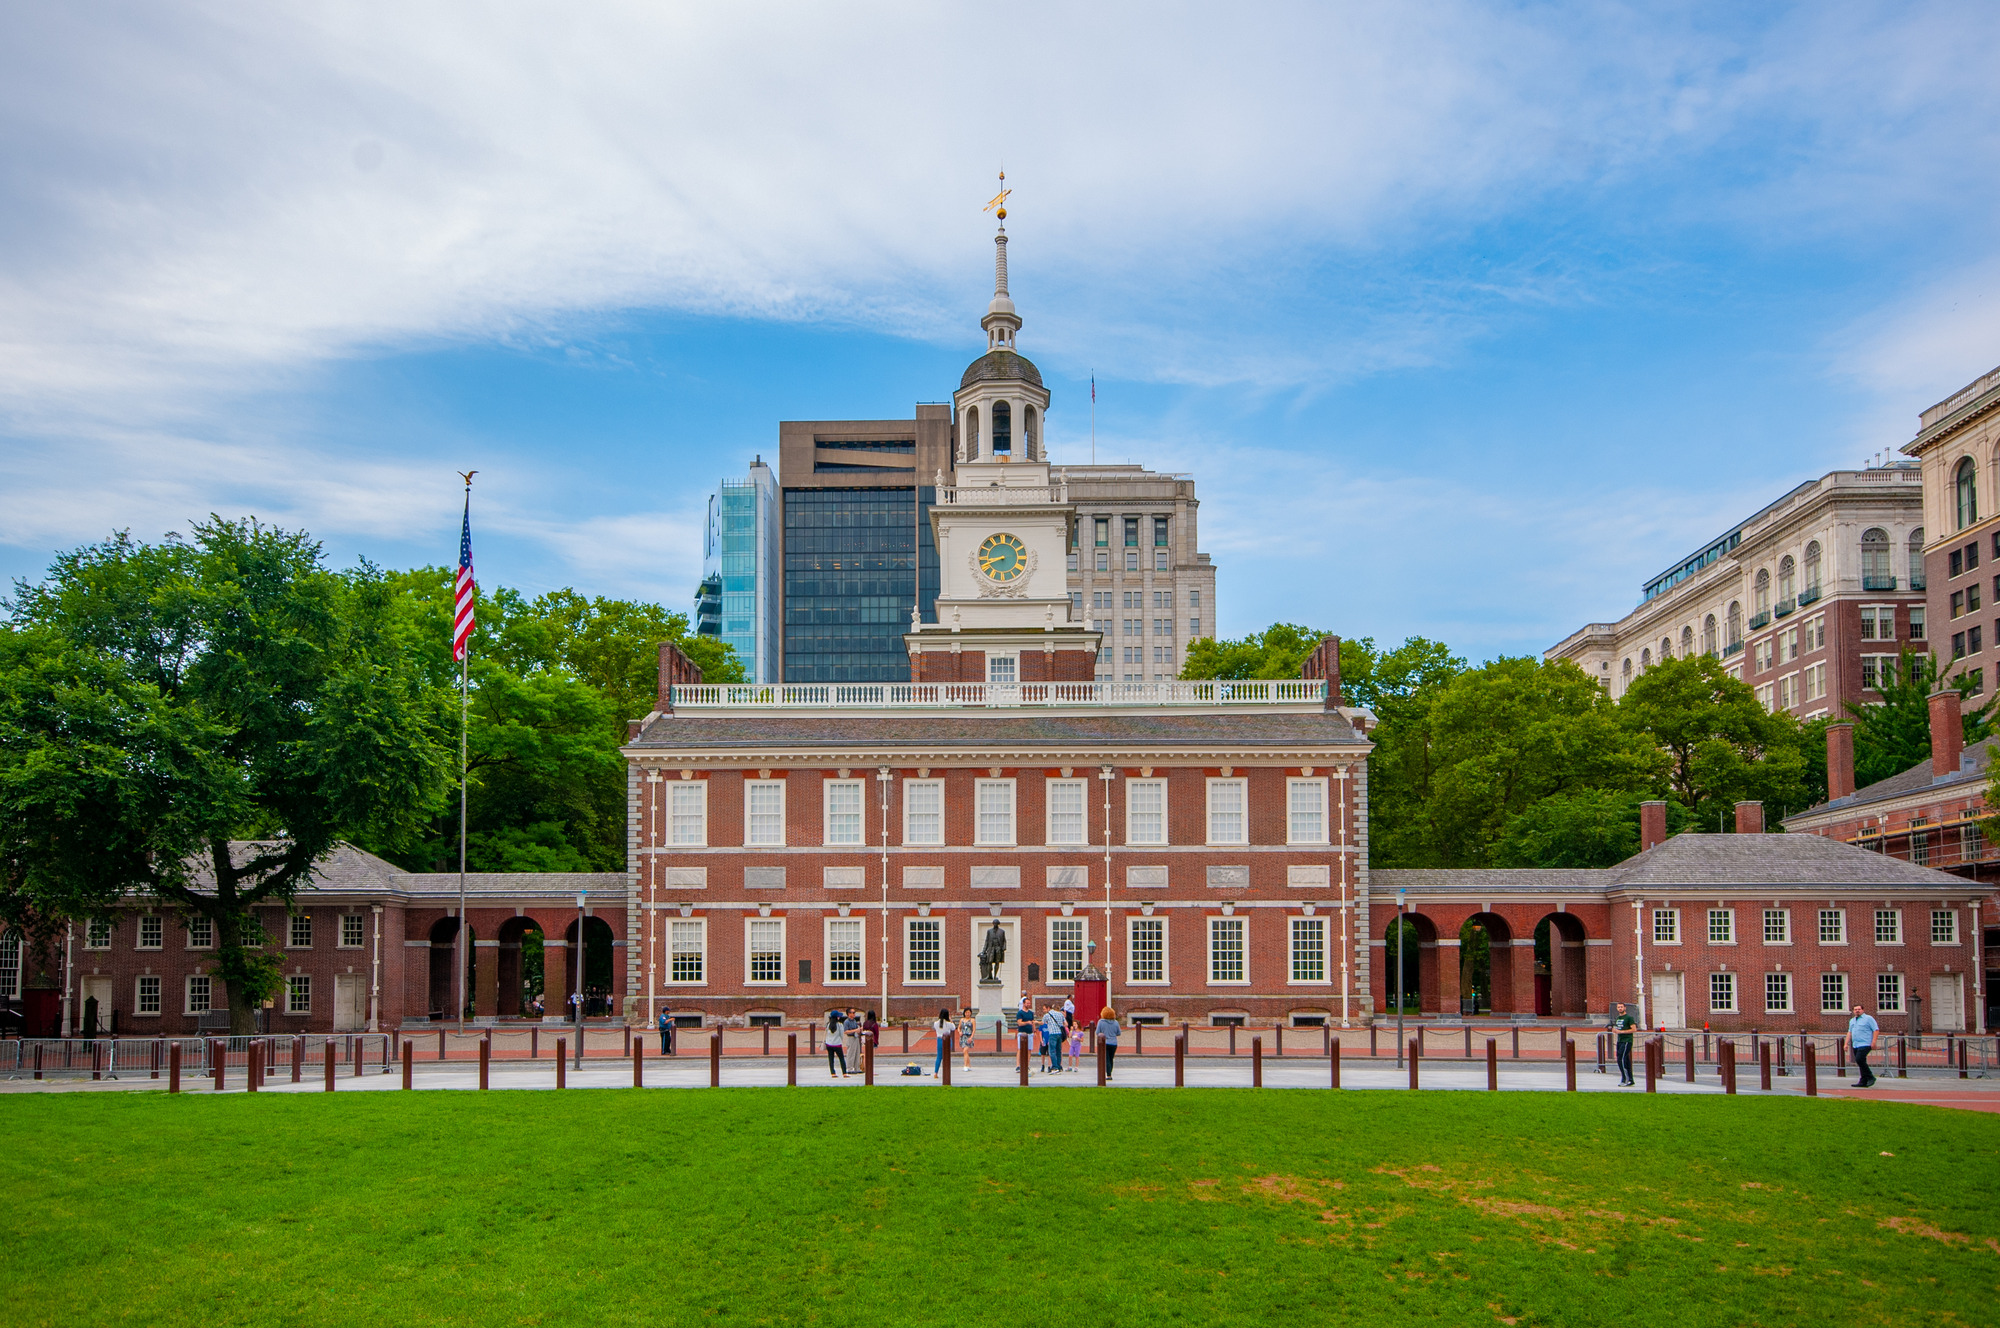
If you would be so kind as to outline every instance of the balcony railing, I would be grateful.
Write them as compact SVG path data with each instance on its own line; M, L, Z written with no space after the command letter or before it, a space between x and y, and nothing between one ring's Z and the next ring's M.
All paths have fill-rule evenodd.
M1821 587L1817 585L1810 585L1801 590L1797 597L1797 605L1802 608L1819 600L1822 594Z
M1912 574L1908 579L1908 588L1913 591L1921 591L1927 589L1927 577L1922 574Z
M1757 630L1767 625L1772 619L1772 613L1768 609L1752 614L1748 621L1749 630Z
M1794 612L1798 605L1794 598L1786 598L1777 602L1774 611L1777 617L1786 616Z
M953 486L937 488L937 502L944 505L985 506L1039 505L1065 504L1069 501L1066 484L1047 486L1016 486L995 484L982 486Z
M1724 647L1722 652L1725 659L1744 650L1744 643L1741 639L1727 643Z
M924 709L970 707L1008 708L1107 707L1195 707L1323 704L1327 693L1324 679L1294 680L1217 680L1134 683L1035 682L1012 684L985 683L706 684L673 686L671 696L675 708L770 709Z
M1866 591L1894 591L1897 586L1897 577L1886 575L1864 574L1862 578L1862 588Z

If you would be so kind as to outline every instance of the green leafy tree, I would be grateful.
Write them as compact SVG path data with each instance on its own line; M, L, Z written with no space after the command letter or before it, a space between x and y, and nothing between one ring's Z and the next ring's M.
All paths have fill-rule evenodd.
M1664 789L1666 796L1697 816L1701 824L1726 813L1736 801L1757 798L1774 809L1809 806L1816 785L1809 732L1788 714L1767 714L1750 687L1728 673L1714 657L1701 653L1692 657L1662 660L1635 679L1617 707L1620 718L1630 731L1654 741L1665 756ZM1824 791L1823 737L1816 786Z
M317 864L344 839L412 843L449 788L448 697L426 683L389 585L369 567L347 575L326 568L319 546L304 534L213 517L182 538L149 545L122 535L60 556L42 584L17 583L0 669L0 819L8 909L70 919L105 912L133 891L155 896L183 915L211 919L234 1032L252 1032L256 1007L278 987L280 969L254 913L258 905L290 904Z
M1508 823L1494 849L1493 865L1511 868L1601 868L1614 866L1640 851L1640 805L1649 793L1590 788L1554 795L1531 805ZM1668 832L1678 833L1692 824L1692 814L1676 804L1668 803Z
M1856 787L1864 787L1929 761L1931 753L1929 698L1938 688L1939 670L1935 656L1905 647L1886 682L1877 685L1880 703L1866 705L1846 704L1844 708L1854 725ZM1992 733L1992 705L1981 707L1965 706L1962 710L1962 726L1965 743L1980 741ZM1950 682L1965 702L1974 696L1972 679L1962 674Z
M1201 639L1190 643L1181 677L1186 680L1219 679L1297 679L1305 660L1329 633L1290 623L1277 623L1260 633L1251 634L1239 640Z

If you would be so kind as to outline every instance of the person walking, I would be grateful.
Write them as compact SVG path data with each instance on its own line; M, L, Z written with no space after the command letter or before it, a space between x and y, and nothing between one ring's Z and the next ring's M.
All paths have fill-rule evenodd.
M1867 1061L1879 1032L1879 1026L1874 1018L1866 1013L1863 1007L1857 1004L1852 1009L1852 1015L1848 1028L1848 1039L1859 1073L1855 1087L1862 1089L1874 1087L1876 1079Z
M1102 1010L1095 1028L1096 1037L1103 1049L1106 1081L1111 1080L1120 1031L1120 1027L1114 1008L1107 1005Z
M1063 1069L1062 1059L1063 1045L1066 1030L1061 1009L1053 1004L1045 1012L1043 1023L1044 1040L1048 1055L1048 1069L1050 1073L1061 1073Z
M949 1053L949 1040L953 1035L956 1028L948 1008L940 1008L933 1026L933 1031L936 1043L933 1068L931 1072L932 1077L941 1077L942 1067Z
M1610 1027L1616 1035L1616 1060L1620 1075L1620 1086L1634 1086L1632 1063L1634 1030L1637 1026L1637 1020L1628 1010L1626 1003L1618 1001Z
M958 1030L959 1047L962 1057L962 1068L967 1071L971 1070L972 1045L977 1033L977 1019L975 1011L969 1008L961 1011L958 1022Z
M674 1022L668 1011L663 1008L660 1012L658 1018L659 1046L662 1055L674 1055Z
M829 1068L829 1078L848 1077L845 1049L846 1041L845 1035L846 1021L845 1012L837 1008L828 1013L825 1046Z

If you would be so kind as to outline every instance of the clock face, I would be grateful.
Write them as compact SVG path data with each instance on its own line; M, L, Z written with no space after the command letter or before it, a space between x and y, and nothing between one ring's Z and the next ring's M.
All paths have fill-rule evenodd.
M1009 582L1020 576L1026 570L1027 552L1022 542L1011 534L999 533L990 536L979 546L977 558L980 569L986 576L997 582Z

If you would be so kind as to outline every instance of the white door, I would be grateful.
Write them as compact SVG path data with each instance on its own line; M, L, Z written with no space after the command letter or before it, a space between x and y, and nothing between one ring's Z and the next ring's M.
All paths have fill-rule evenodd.
M1684 974L1653 974L1651 981L1651 997L1650 1026L1656 1028L1663 1025L1672 1030L1686 1027L1683 993Z
M365 1026L365 993L362 974L343 974L335 976L334 1032L362 1031Z
M79 1031L84 1029L88 1001L94 998L97 1002L97 1029L101 1032L108 1032L111 1027L113 978L108 975L88 975L82 977L79 1003L74 1016L75 1028Z
M1962 975L1932 975L1930 982L1930 1003L1931 1029L1935 1032L1957 1032L1965 1029Z

